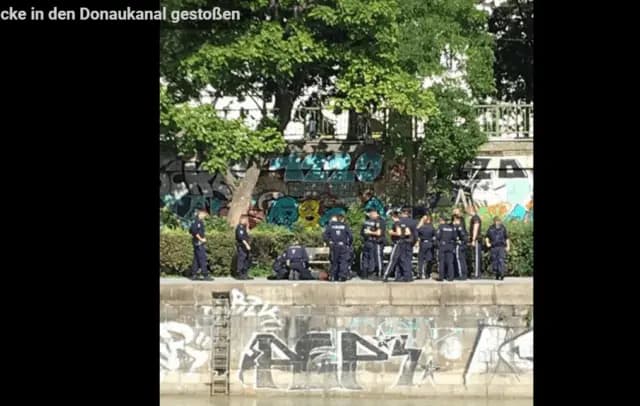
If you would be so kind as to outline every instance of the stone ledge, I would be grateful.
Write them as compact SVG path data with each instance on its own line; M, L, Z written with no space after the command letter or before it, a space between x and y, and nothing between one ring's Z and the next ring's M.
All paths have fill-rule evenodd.
M264 280L238 281L228 278L221 278L211 282L194 282L185 278L184 280L161 281L160 286L161 303L180 304L205 304L211 301L211 293L215 291L229 291L236 288L248 296L253 296L271 305L332 305L373 306L396 305L407 306L504 305L533 305L533 278L508 278L504 281L494 281L490 280L453 282L417 281L411 283L379 282L352 280L345 283L331 283L312 281L281 281L273 282Z

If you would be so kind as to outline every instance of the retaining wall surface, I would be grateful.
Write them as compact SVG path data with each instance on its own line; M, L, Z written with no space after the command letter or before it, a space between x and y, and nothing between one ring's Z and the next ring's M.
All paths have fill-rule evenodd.
M278 281L236 281L220 278L213 282L193 282L186 280L161 280L160 367L161 393L208 393L211 380L211 338L214 334L212 291L231 292L231 323L230 388L232 394L292 394L336 396L384 395L435 396L531 397L533 386L533 285L531 278L508 278L503 281L472 281L445 283L422 281L407 284L355 281L339 284L311 281L298 282Z

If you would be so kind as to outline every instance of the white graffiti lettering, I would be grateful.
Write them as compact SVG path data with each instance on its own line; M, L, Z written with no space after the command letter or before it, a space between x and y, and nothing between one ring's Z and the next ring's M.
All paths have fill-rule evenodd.
M209 359L210 353L211 339L208 335L201 331L196 332L188 325L181 323L171 321L160 324L160 362L161 370L170 371L177 371L192 372L205 365ZM161 378L164 376L161 371Z
M232 314L247 317L256 317L260 318L261 332L278 332L284 325L279 316L279 308L264 302L261 298L250 295L246 295L241 291L234 288L230 292Z

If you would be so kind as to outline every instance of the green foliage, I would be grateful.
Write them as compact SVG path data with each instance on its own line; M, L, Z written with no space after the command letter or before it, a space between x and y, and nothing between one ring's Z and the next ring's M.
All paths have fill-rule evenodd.
M496 58L494 67L499 99L513 101L523 101L533 102L533 46L534 0L508 0L493 10L489 23L489 31L494 34L496 38L495 52Z
M463 164L470 161L475 157L478 147L486 141L486 135L479 128L473 106L462 90L437 86L433 89L436 92L440 114L430 120L425 126L425 137L420 150L426 166L428 178L432 180L431 191L441 191L450 189L452 177L457 174Z
M172 143L179 154L190 157L196 155L200 158L203 168L213 172L226 170L230 162L236 162L259 157L272 152L283 152L285 145L284 140L280 132L273 127L268 126L254 130L249 129L240 119L228 120L219 117L209 105L192 106L187 103L172 104L164 86L161 89L161 106L160 117L165 136L163 141Z
M192 265L193 257L193 247L191 241L191 237L186 230L169 230L163 229L160 235L160 271L166 274L175 273L189 274ZM233 232L211 232L207 230L205 235L207 239L206 247L209 266L215 276L229 275L231 269L233 256L235 255L235 238Z
M205 217L204 221L205 225L205 230L207 231L212 230L210 231L224 232L231 231L232 227L229 224L224 217L216 216L218 215L209 216Z
M293 232L285 228L276 226L265 226L261 225L251 231L252 262L251 274L255 276L270 275L274 259L283 252L285 248L295 240L308 247L323 247L322 230ZM188 275L192 265L193 253L191 238L186 230L161 229L160 238L160 264L161 272L166 275L179 274ZM533 225L514 221L505 225L508 229L511 242L511 251L507 254L508 268L508 275L519 276L533 276ZM233 230L223 232L206 230L208 263L215 276L229 276L231 272L236 251L235 238ZM361 223L349 223L355 238L355 263L354 270L357 270L362 243L359 235ZM483 255L485 272L491 269L489 251L485 248ZM485 233L491 221L483 218L483 228ZM470 254L471 250L467 250L470 264Z
M241 2L232 8L241 10L242 20L229 25L221 24L211 31L202 30L198 33L179 30L161 30L161 75L174 102L195 98L210 84L216 91L216 96L227 95L242 97L275 98L277 128L281 130L286 126L293 101L309 86L315 85L334 98L335 107L369 112L385 107L393 108L401 112L426 118L436 113L435 101L429 91L422 89L421 80L416 71L408 71L400 64L399 43L401 29L400 22L407 16L403 3L392 0L324 0L312 3L291 0L274 2L254 0ZM176 8L219 6L218 2L202 0L173 0L163 2Z
M176 229L180 228L181 226L180 220L176 214L172 211L166 207L162 207L160 210L160 224L161 228Z
M506 224L511 242L510 252L507 254L508 260L508 272L510 275L525 276L533 276L534 257L533 223L525 223L518 221L514 221Z

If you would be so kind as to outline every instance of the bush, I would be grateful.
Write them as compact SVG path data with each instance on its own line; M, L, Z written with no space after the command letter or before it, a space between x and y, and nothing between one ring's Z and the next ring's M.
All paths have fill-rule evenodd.
M160 234L160 271L165 274L189 274L192 266L193 256L193 247L191 241L191 237L187 231L179 229L173 230L163 228ZM231 231L225 232L211 232L207 231L206 236L207 240L206 247L209 268L212 272L214 276L224 276L229 275L232 267L232 261L235 254L235 240L234 235Z
M291 230L263 222L250 231L252 251L251 256L253 264L251 275L269 275L275 258L282 253L287 246L295 240L309 247L323 246L322 229L295 227ZM193 251L190 234L185 230L162 227L160 237L160 269L163 274L188 274L192 266ZM236 246L234 230L220 222L214 230L210 225L206 228L208 262L214 276L228 276L234 271ZM511 251L507 254L508 268L508 275L521 276L533 276L533 225L515 221L506 224L511 242ZM361 223L351 225L354 236L354 250L355 258L353 270L357 272L362 244L360 234ZM484 250L483 255L485 273L491 269L489 250ZM489 218L483 218L483 238L490 224Z

